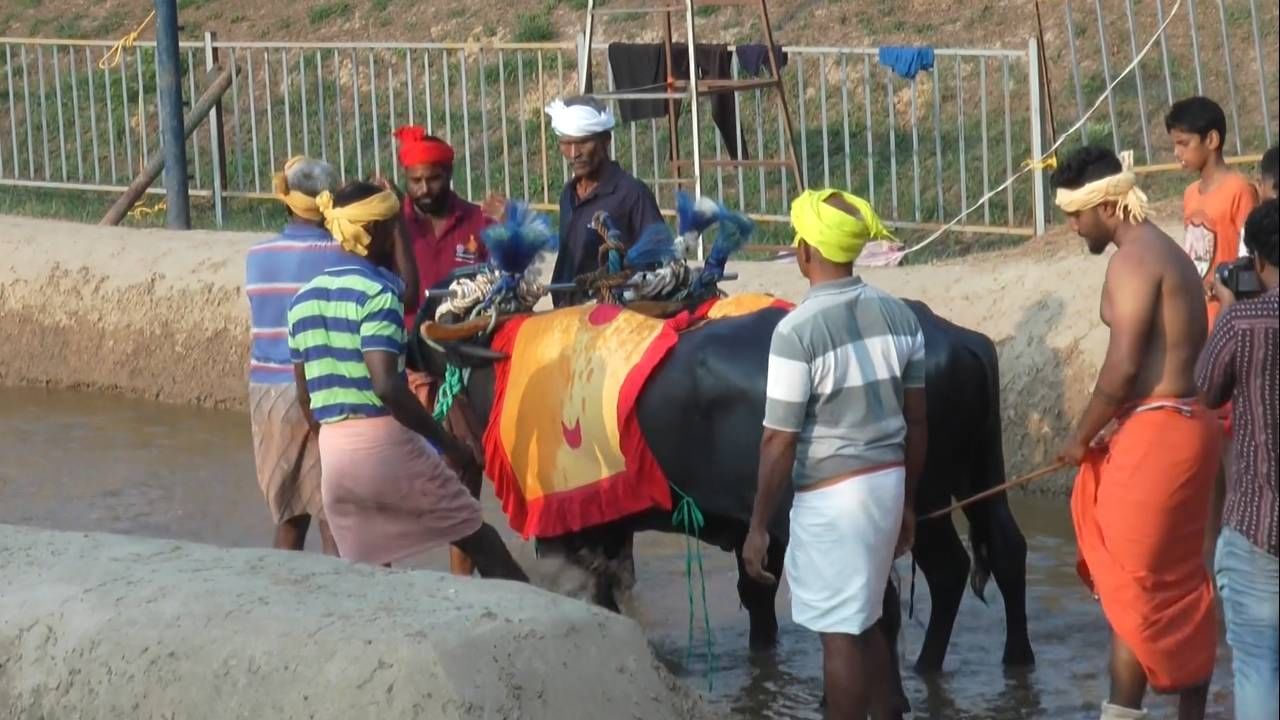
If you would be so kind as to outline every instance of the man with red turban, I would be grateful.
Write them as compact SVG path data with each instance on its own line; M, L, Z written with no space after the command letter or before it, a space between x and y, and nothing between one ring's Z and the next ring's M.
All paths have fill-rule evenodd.
M429 135L422 127L410 125L397 129L394 134L398 142L398 158L405 174L406 190L402 195L403 229L417 268L420 289L429 289L448 277L453 270L488 261L488 255L481 236L483 229L493 222L479 206L463 200L451 189L454 149L442 139ZM466 422L464 402L455 402L445 420L445 428L463 444L471 447L479 462L483 457L479 439ZM439 379L409 368L407 372L410 388L428 410L433 410ZM456 548L451 548L451 569L455 574L470 575L473 567L469 557ZM422 297L416 296L405 301L404 315L409 333L418 332L413 325ZM481 478L462 478L474 496L478 497Z

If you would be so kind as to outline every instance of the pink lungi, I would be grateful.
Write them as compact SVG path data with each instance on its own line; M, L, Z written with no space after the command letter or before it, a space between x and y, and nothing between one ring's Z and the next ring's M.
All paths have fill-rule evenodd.
M482 523L481 508L437 452L420 436L389 416L369 418L348 419L321 425L319 440L322 476L321 482L324 510L341 556L351 561L378 564L394 563L431 548L462 539L478 530Z

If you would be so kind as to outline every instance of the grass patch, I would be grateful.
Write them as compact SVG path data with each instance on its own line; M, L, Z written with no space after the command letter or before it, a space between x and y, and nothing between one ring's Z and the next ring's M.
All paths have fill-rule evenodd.
M115 193L16 187L6 187L0 194L0 214L7 214L96 224L115 200ZM224 206L225 220L222 230L254 232L269 232L278 230L286 221L280 202L242 198L227 198ZM191 229L217 230L211 199L206 197L191 197ZM161 212L136 219L128 216L120 225L126 227L164 227L165 213ZM163 198L149 195L143 198L143 205L153 207Z
M533 43L540 42L548 42L555 39L556 32L549 15L545 13L527 13L519 16L513 39L517 42Z
M373 10L378 13L384 13L390 7L390 0L373 0L372 5Z
M314 7L308 12L308 21L312 26L316 26L331 21L349 17L353 11L349 2L342 1L340 2L330 2L321 4Z

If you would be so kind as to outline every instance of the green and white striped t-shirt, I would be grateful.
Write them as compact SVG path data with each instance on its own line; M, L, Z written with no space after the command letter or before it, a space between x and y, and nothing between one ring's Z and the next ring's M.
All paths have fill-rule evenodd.
M354 417L374 417L389 413L375 393L363 353L371 351L397 353L402 370L406 343L401 296L403 284L394 274L352 254L347 265L327 269L304 286L291 301L288 313L289 354L294 363L303 363L312 413L318 422L327 423Z

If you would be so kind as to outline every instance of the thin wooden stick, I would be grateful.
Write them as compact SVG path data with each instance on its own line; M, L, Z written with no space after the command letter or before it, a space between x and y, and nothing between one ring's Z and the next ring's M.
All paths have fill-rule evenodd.
M992 496L1012 488L1022 486L1040 478L1067 467L1067 463L1059 461L1049 466L1042 468L1031 473L982 492L955 503L945 508L921 517L922 520L931 520L945 516L956 510L963 508L978 501Z

